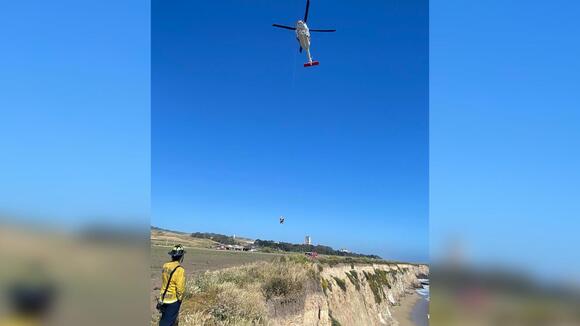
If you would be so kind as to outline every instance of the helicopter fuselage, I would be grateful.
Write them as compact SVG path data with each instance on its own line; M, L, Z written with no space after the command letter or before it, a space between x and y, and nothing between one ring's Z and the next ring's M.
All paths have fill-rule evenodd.
M295 30L296 35L301 47L306 50L310 48L310 34L308 26L303 21L299 20L296 24L296 32Z

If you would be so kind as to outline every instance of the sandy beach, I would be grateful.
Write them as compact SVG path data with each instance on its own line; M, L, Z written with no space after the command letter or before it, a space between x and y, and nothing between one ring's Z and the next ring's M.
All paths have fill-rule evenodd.
M418 326L413 320L413 315L414 309L418 302L422 299L420 295L414 292L408 295L401 301L399 306L392 308L392 312L394 319L398 322L400 326Z

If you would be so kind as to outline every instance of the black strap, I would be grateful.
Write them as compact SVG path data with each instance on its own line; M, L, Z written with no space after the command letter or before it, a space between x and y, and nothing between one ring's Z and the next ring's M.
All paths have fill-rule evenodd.
M167 284L161 299L161 302L163 302L166 294L170 285L171 280L174 273L179 267L182 267L179 264L178 266L174 268L174 269L170 274Z

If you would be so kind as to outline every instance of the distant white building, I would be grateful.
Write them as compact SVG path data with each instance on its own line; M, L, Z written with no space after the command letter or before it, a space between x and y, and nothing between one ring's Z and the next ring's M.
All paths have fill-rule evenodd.
M305 237L304 244L307 245L312 245L311 237L307 235Z
M227 245L226 248L226 250L241 251L243 251L244 247L239 245Z

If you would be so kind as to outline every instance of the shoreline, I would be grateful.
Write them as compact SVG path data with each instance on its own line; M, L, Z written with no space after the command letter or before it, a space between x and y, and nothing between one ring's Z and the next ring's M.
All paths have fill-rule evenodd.
M392 312L392 316L397 322L399 326L414 326L416 325L413 319L413 312L416 306L422 298L419 294L413 291L413 293L406 296L400 301L400 305L393 307Z

